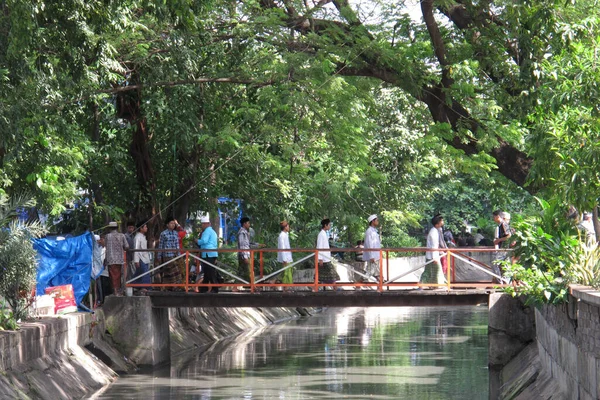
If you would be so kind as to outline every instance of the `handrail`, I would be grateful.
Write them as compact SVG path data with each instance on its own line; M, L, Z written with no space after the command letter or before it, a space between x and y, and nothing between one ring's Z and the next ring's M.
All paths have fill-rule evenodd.
M456 258L498 279L504 279L492 272L490 267L462 253L511 253L512 249L496 249L492 247L469 247L437 248L414 247L410 248L383 248L377 249L355 248L333 248L327 249L305 248L284 249L264 248L239 249L235 248L203 249L131 249L130 252L169 253L179 253L172 259L157 266L153 266L150 270L125 282L125 287L181 288L187 292L192 289L196 290L201 287L212 288L239 286L249 288L251 293L271 287L298 287L311 288L315 292L326 287L337 289L350 286L356 288L369 287L380 292L400 287L440 287L450 290L454 287L476 286L493 287L501 287L506 285L489 282L479 282L459 283L455 282L455 269L451 265L452 260ZM353 265L341 264L349 272L363 277L366 281L360 282L347 282L325 283L319 281L319 251L326 251L332 253L379 252L379 263L378 279L372 280L368 279L368 275L355 270ZM446 282L442 284L411 282L396 282L397 280L423 268L433 260L394 277L390 279L389 252L400 253L423 253L436 251L443 252L446 259L447 269L445 278ZM199 257L199 253L209 252L226 253L237 253L241 251L250 252L249 267L249 282L221 267ZM185 274L183 283L169 284L152 284L133 283L143 276L151 274L169 264L177 261L185 257ZM307 282L288 284L265 282L283 271L308 260L314 256L314 282ZM190 268L190 257L210 266L234 279L234 283L213 283L209 284L189 282ZM285 251L295 253L311 253L266 276L263 277L264 253L277 253ZM254 268L256 252L259 256L260 277L256 280ZM384 275L384 255L386 262L386 272ZM331 259L336 259L332 254Z
M438 248L415 247L407 248L334 248L325 249L309 248L293 248L289 249L267 248L254 248L246 249L228 248L206 249L192 248L170 249L160 249L154 248L150 249L129 249L126 251L135 252L169 252L173 253L187 251L196 253L199 252L214 252L233 253L253 251L270 252L313 252L318 250L323 251L336 252L374 252L378 251L385 252L424 252L435 251L468 252L512 252L514 249L496 249L492 246L481 246L477 247L460 247Z

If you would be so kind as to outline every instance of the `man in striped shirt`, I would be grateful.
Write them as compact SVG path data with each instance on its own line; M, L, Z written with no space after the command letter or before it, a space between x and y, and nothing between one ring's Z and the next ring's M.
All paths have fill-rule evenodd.
M170 251L157 252L157 256L158 264L170 263L162 267L163 283L166 284L178 284L182 283L181 273L176 262L170 262L174 258L178 256L179 252L173 249L179 249L179 237L176 228L177 224L175 219L172 218L167 221L167 229L160 234L159 244L158 249L169 249Z
M121 284L124 260L124 251L130 248L124 234L118 232L118 223L113 221L109 223L108 227L111 231L105 236L106 256L106 262L113 289L113 293L118 296L122 296L122 288Z

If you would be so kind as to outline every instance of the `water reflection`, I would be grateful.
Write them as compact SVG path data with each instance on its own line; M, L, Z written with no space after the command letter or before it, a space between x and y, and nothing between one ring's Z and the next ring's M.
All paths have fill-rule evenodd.
M488 399L487 347L487 307L466 307L452 309L448 308L360 308L330 309L310 318L291 321L240 335L220 342L201 352L191 351L175 358L171 366L140 374L121 378L107 390L95 397L102 399L166 399L170 398L201 399L362 399Z

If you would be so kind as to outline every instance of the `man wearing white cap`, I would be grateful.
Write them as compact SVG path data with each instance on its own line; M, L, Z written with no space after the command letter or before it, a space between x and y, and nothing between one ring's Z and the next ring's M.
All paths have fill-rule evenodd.
M364 249L381 249L381 244L380 237L377 228L379 224L377 215L374 214L369 216L367 220L369 225L365 233ZM380 257L380 252L377 250L372 250L368 251L364 251L363 260L367 261L366 275L368 276L367 282L372 277L378 278L380 269L379 263Z
M201 218L202 233L200 238L197 243L201 249L205 249L216 250L218 247L218 238L216 233L212 227L208 215L206 215ZM201 262L203 277L202 284L218 284L219 280L218 271L213 267L205 262ZM215 265L218 255L218 251L206 251L201 253L201 258L211 264ZM218 287L206 288L208 287L202 287L199 291L204 292L218 293Z

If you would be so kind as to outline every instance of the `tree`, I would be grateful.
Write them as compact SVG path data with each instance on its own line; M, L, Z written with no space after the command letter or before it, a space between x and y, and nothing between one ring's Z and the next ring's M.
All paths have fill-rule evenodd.
M389 212L405 231L434 206L422 203L436 179L462 179L463 175L477 173L483 183L493 170L524 187L532 161L545 158L527 143L540 124L533 119L539 103L547 100L550 75L539 71L548 55L569 50L558 20L570 27L587 9L588 3L569 4L536 1L523 4L421 1L419 21L411 17L401 3L371 2L375 15L369 20L366 5L330 0L307 2L294 1L224 2L130 2L43 3L43 8L21 0L3 5L1 17L0 99L0 186L9 193L25 188L34 190L40 207L55 214L79 196L87 199L88 225L98 226L114 216L138 220L175 213L179 220L195 210L214 210L219 195L246 199L248 211L269 221L264 228L271 229L280 217L294 218L299 226L314 226L322 216L338 217L340 226L359 234L365 215L377 211ZM530 191L549 186L534 174ZM565 51L565 60L576 55Z

